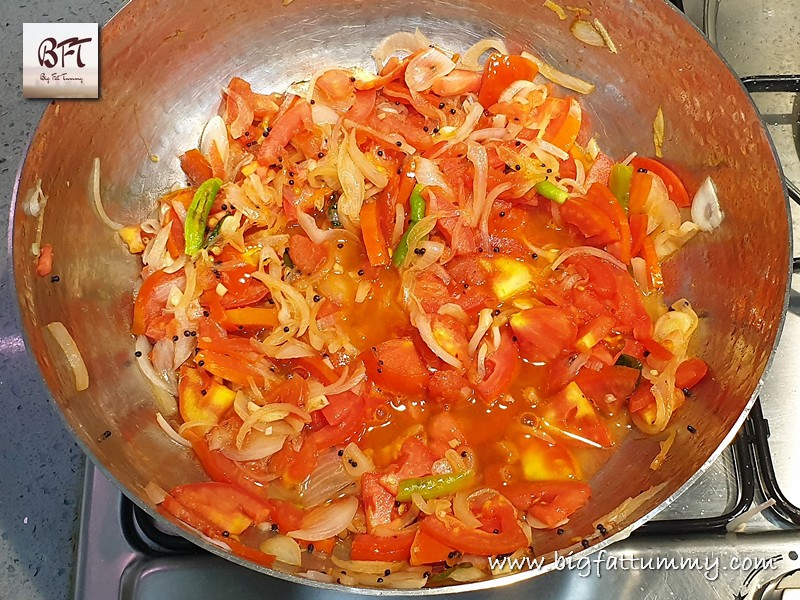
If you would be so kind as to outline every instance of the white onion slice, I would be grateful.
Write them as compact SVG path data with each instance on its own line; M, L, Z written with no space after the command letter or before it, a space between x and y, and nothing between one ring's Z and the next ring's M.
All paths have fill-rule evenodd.
M470 508L470 493L463 490L456 493L453 502L453 510L455 515L467 528L476 529L482 525L481 521L475 517Z
M606 45L604 38L591 22L580 19L575 19L570 27L570 31L575 38L588 45L596 47L601 47Z
M438 187L444 191L449 195L453 195L453 191L445 180L441 172L435 162L427 158L418 158L416 161L415 178L418 183L425 187Z
M315 509L308 513L303 519L301 529L288 532L287 536L312 542L323 540L334 536L345 530L351 524L359 505L358 500L351 495L343 499Z
M469 144L467 152L467 159L474 164L473 187L473 203L469 226L476 227L479 223L484 210L484 206L486 201L488 172L488 155L485 147L479 144Z
M430 349L440 358L448 364L458 369L462 369L464 364L455 356L447 352L436 340L432 332L430 316L419 310L413 310L411 314L411 320L413 325L418 329L423 340Z
M631 260L632 273L634 278L642 292L647 293L649 292L649 279L645 260L640 257L633 257Z
M615 257L605 251L589 246L581 246L570 248L562 252L558 257L551 265L551 269L555 270L559 265L572 256L579 254L587 254L605 260L623 271L627 270L624 264Z
M122 229L123 225L111 219L106 212L103 206L100 191L100 159L95 156L90 179L90 187L93 203L100 218L108 227L116 231Z
M351 442L344 449L342 459L345 472L356 481L360 480L362 474L374 471L375 467L373 462L356 444Z
M483 66L477 63L481 56L490 50L494 50L503 55L507 55L509 52L504 42L498 39L482 39L465 51L458 64L465 69L477 71L482 70Z
M227 161L229 150L229 144L227 130L225 123L221 116L217 115L210 119L204 128L200 141L199 149L204 156L210 161L212 156L212 151L214 144L224 165Z
M455 63L442 52L435 48L428 48L425 52L416 56L408 63L405 74L405 81L410 90L418 92L428 90L436 80L450 73L455 67Z
M478 325L468 344L468 352L470 356L474 355L480 342L493 323L492 309L485 308L480 311Z
M721 208L718 197L715 184L711 178L707 177L703 182L694 197L692 202L691 211L692 220L703 232L710 232L717 228L722 222L724 218L724 214Z
M166 420L160 412L156 412L156 420L161 429L174 441L180 445L186 447L190 447L190 442L176 431Z
M255 430L250 432L247 442L241 451L229 446L222 446L221 453L231 460L239 462L259 460L269 457L281 450L287 437L286 435L265 435Z
M317 100L311 108L312 120L316 125L335 125L341 116L331 107Z
M558 70L543 60L527 52L522 52L522 56L532 61L538 66L540 74L547 79L563 87L577 92L583 94L589 94L594 91L595 85L586 81Z
M88 388L89 384L89 378L87 368L80 352L74 340L62 322L56 322L49 323L45 328L61 348L74 377L76 391L82 391Z
M150 353L152 348L145 335L141 335L137 337L134 350L140 354L136 358L138 366L147 379L159 388L173 396L177 396L177 388L174 383L159 376L149 358Z
M278 534L260 544L259 549L263 552L275 556L276 561L295 566L301 566L302 558L302 554L299 544L292 538Z
M522 94L524 98L533 91L541 87L531 81L525 80L518 80L511 83L501 94L498 100L499 103L511 102L516 96Z
M467 139L474 129L483 114L483 107L476 101L472 106L467 114L463 123L454 133L448 142L440 149L431 156L435 158L445 152L453 146Z
M373 59L375 60L378 71L380 71L388 58L396 53L401 52L409 54L426 47L430 44L429 40L417 29L415 33L405 32L397 32L383 39L372 52Z
M153 481L151 481L145 486L144 491L145 493L152 502L157 505L160 504L167 498L168 494L164 489Z

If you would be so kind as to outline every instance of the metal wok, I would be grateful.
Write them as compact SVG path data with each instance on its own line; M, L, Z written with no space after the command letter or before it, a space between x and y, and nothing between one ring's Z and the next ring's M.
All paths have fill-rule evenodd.
M619 54L581 44L568 33L568 21L561 22L537 0L385 0L297 0L285 8L278 0L245 3L234 0L133 0L102 30L100 101L62 101L49 105L33 138L17 184L13 237L15 279L28 343L66 423L87 453L133 500L162 520L142 489L153 479L165 488L206 478L193 456L164 436L153 416L159 406L150 387L134 362L130 328L133 284L141 267L94 214L87 194L93 157L102 158L102 193L107 211L116 221L138 223L160 194L182 178L176 156L197 144L204 123L217 111L221 87L234 73L250 80L255 90L279 90L327 65L369 65L370 50L389 33L418 27L446 48L463 49L483 37L502 36L511 50L532 49L559 68L597 83L597 91L582 99L603 149L615 157L633 150L649 155L653 146L651 123L660 105L666 117L665 157L685 166L682 173L692 190L709 174L715 180L727 219L714 234L699 236L666 266L667 300L686 296L700 312L702 325L693 348L713 369L675 418L679 424L675 447L659 471L649 469L660 439L632 432L592 482L594 497L570 522L564 535L540 535L533 541L539 555L572 547L588 554L622 537L652 517L690 484L733 438L753 402L781 328L786 303L790 252L789 223L782 179L769 138L744 88L698 31L667 3L653 0L575 0L603 22L619 48ZM59 285L36 275L32 248L37 222L25 214L20 204L38 177L49 197L43 239L53 245ZM42 328L53 320L65 323L86 361L91 383L86 391L76 393L62 354L48 346ZM249 567L299 584L344 588L314 582L285 571L266 569L225 553L175 521L184 536L212 552ZM601 538L592 523L646 489L652 494ZM457 587L461 590L489 588L523 580L542 571L529 571ZM409 592L419 594L455 590L450 587ZM582 538L591 540L587 550L574 542Z

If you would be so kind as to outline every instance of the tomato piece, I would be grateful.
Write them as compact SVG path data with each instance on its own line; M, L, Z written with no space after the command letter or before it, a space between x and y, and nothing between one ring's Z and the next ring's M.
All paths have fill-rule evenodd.
M198 186L213 176L211 165L202 153L197 149L193 149L186 152L180 156L180 164L189 181L192 186Z
M413 396L422 396L427 386L429 378L429 373L416 350L412 339L408 337L389 340L369 350L365 351L361 356L366 368L368 378L383 390L398 394Z
M258 149L257 160L262 164L267 165L275 163L279 153L290 141L296 135L303 129L305 122L311 122L311 114L310 105L305 100L299 100L272 124L270 132Z
M575 378L575 382L587 397L598 407L607 406L616 407L630 397L638 384L641 374L639 369L615 365L602 367L598 372L591 369L582 369Z
M364 560L394 562L405 561L410 558L411 548L414 538L414 532L392 536L381 536L369 534L355 534L352 541L351 560Z
M594 246L601 247L620 240L620 233L611 218L602 210L585 198L575 197L569 199L560 207L561 217L564 222L575 227L586 239L587 243Z
M311 437L315 442L318 448L326 448L333 447L358 438L363 432L365 428L364 419L364 401L359 397L351 406L350 410L341 419L336 425L328 425L311 434Z
M364 122L371 113L374 107L377 95L374 90L357 90L355 93L355 100L353 104L346 114L349 119L355 122Z
M646 383L637 388L629 400L628 408L631 413L637 413L642 411L651 406L655 406L655 399L650 384Z
M394 505L395 500L394 496L385 489L380 483L380 476L374 473L363 473L361 480L361 498L364 510L367 529L368 532L373 533L378 526L390 523L393 517Z
M483 77L482 73L470 71L462 69L455 69L447 75L436 79L431 87L431 91L438 96L452 96L476 92L480 89Z
M269 471L280 476L287 485L292 486L300 484L313 472L317 465L318 446L313 438L308 437L303 440L299 450L295 450L292 444L285 444L282 449L272 456L269 462Z
M390 470L396 477L398 481L405 479L424 476L431 473L433 464L437 458L430 448L417 437L413 436L406 439L402 445L396 461Z
M488 515L498 517L499 525L497 534L479 529L468 529L456 519L448 515L427 517L420 523L420 530L442 544L451 544L460 552L482 556L488 556L500 554L511 553L528 545L527 539L518 523L514 506L505 502L495 502L485 511Z
M172 515L184 523L198 530L209 537L214 537L220 533L216 525L185 507L170 495L167 495L160 505L159 510L163 513Z
M504 327L501 333L501 340L498 348L486 357L487 374L483 380L475 386L475 390L486 403L492 403L508 390L518 374L520 366L519 349L513 338L510 328Z
M318 90L326 103L336 108L349 108L355 102L355 82L351 80L351 74L347 71L340 69L332 69L325 72L317 78L314 89Z
M172 285L180 286L185 277L182 270L170 274L160 270L153 273L145 279L140 288L134 303L132 334L141 335L146 333L149 322L161 314L161 310L165 307L167 298Z
M315 272L324 265L328 258L328 249L324 246L316 244L307 237L303 235L295 234L290 237L288 246L289 254L296 267L306 274L311 274Z
M224 311L224 322L223 327L227 332L240 331L245 328L270 329L279 326L278 313L277 309L273 308L242 307L229 309Z
M632 242L629 222L624 210L609 188L605 184L595 183L589 187L587 194L587 200L603 211L611 219L619 234L619 243L612 243L609 247L609 251L626 264L630 263Z
M182 434L189 440L200 463L205 471L213 481L233 484L255 496L261 498L265 497L267 493L265 485L254 479L257 474L253 472L248 477L248 470L226 457L219 451L211 451L204 439L190 430Z
M203 361L203 368L210 373L226 380L246 387L250 385L250 378L258 385L265 385L264 375L257 370L252 365L242 361L240 357L221 353L210 350L202 350L195 355L196 362Z
M337 425L343 421L358 405L360 398L351 392L345 392L328 396L329 404L320 410L330 425Z
M49 275L52 270L53 252L53 248L51 244L46 244L41 246L39 255L37 261L36 270L36 274L41 277Z
M438 456L444 456L446 450L451 448L450 443L453 439L460 445L466 444L466 439L458 422L449 412L441 412L431 417L427 426L428 440L428 448Z
M545 362L553 360L563 352L572 348L575 343L578 330L568 314L561 308L545 306L541 306L524 310L512 315L509 322L518 340L522 354L526 359L536 362Z
M611 333L614 323L614 319L607 315L602 314L585 324L579 331L577 340L574 346L581 352L588 353L602 340Z
M239 77L233 77L228 85L228 89L238 94L247 105L253 110L255 118L262 119L276 113L279 107L273 99L268 95L257 93L252 91L250 83ZM235 120L238 110L235 100L229 96L226 101L226 107L231 121Z
M458 372L452 369L440 369L432 372L428 385L428 398L435 401L440 401L446 403L454 403L470 396L471 390L468 381Z
M445 351L454 356L463 362L468 359L468 342L466 326L463 322L449 315L443 315L435 314L431 319L431 329L434 339Z
M374 202L364 203L360 212L360 218L362 229L362 236L369 261L372 266L384 266L388 264L390 259L388 251L388 246L381 227L380 223L377 203Z
M231 407L236 396L235 392L224 386L212 381L205 371L184 365L180 370L179 391L179 409L184 422L201 421L217 423L221 418Z
M493 53L486 62L482 76L478 98L479 103L487 108L497 103L502 92L512 83L519 80L533 80L538 73L538 67L531 61L519 55L502 55L498 53Z
M277 525L280 533L285 534L291 531L295 531L302 528L302 522L305 516L306 512L292 503L287 501L274 498L271 498L265 502L271 507L271 519L273 523Z
M533 437L524 443L521 450L520 457L524 479L528 481L571 480L579 479L581 475L580 465L566 446L560 443L552 444L538 438Z
M179 486L173 489L170 494L175 500L189 511L198 515L215 526L220 531L227 531L231 534L238 535L255 523L266 522L270 514L270 507L263 500L231 484L216 482L207 483L196 483Z
M557 118L553 119L548 125L545 131L544 139L563 150L567 151L573 146L581 128L582 111L579 103L574 98L567 99L568 105Z
M611 445L608 429L605 421L594 406L575 382L570 382L565 388L542 406L535 409L542 417L545 427L554 434L559 436L567 443L577 443L606 447Z
M586 483L570 481L538 481L513 483L505 489L506 496L516 508L527 513L529 523L533 526L538 528L553 529L562 525L578 510L587 504L591 495L591 487Z
M682 181L672 170L659 160L637 156L631 161L631 165L637 170L644 169L661 178L667 188L670 199L679 207L684 208L691 206L691 200L687 191Z
M648 221L649 219L646 214L631 214L629 221L630 222L631 240L631 256L634 257L640 254L644 240L647 234Z
M440 542L420 529L418 529L415 534L413 542L410 551L410 565L417 566L427 564L434 564L447 560L455 548Z
M309 395L309 389L306 381L298 377L293 377L286 380L269 390L265 398L265 403L271 404L274 403L285 403L303 407Z
M705 376L708 371L708 365L704 360L695 357L687 359L678 366L676 373L676 387L680 389L690 389L697 385Z
M167 248L172 258L176 259L185 253L185 241L184 228L177 216L174 210L170 210L170 220L167 226L170 228L170 231L167 243Z

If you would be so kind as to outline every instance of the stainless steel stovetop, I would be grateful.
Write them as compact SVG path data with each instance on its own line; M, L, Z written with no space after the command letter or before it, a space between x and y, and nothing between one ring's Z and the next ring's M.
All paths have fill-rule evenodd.
M637 531L634 535L575 564L515 586L471 595L473 599L589 598L770 600L800 598L800 491L800 477L796 476L800 452L800 303L800 275L795 275L784 333L756 408L735 442L690 489L654 521ZM270 597L335 600L346 595L293 585L243 568L203 552L182 539L156 529L152 521L117 491L95 468L87 468L74 600L205 600L227 598L249 600ZM800 184L800 0L682 0L687 15L707 32L740 76L745 78L774 140L788 181ZM729 521L769 498L776 504L746 522L735 534L725 531ZM800 249L800 224L794 223L795 250ZM795 193L792 210L800 216L800 197Z

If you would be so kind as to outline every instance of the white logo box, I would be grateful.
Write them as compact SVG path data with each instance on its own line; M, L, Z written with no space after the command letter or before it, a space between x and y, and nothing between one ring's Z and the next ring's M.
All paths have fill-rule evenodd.
M23 96L27 98L99 98L98 78L99 56L99 27L97 23L23 23Z

